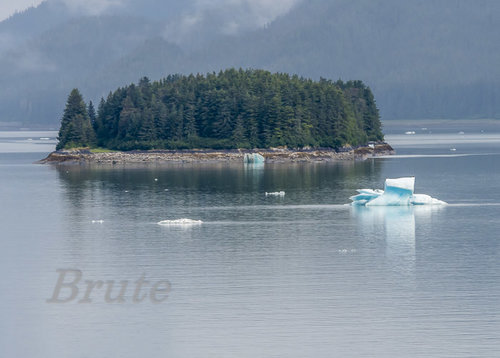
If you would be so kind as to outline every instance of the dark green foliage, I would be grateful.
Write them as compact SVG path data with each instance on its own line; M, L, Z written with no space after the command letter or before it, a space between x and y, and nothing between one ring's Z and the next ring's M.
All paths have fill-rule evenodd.
M84 101L78 89L73 89L69 95L61 122L61 127L58 136L59 142L56 149L91 146L95 145L95 131ZM93 107L90 102L89 108L93 112ZM95 117L95 111L91 114Z
M347 100L351 102L357 119L358 119L358 124L364 131L368 139L372 141L379 141L384 139L381 131L381 123L379 119L379 112L376 106L374 97L370 89L363 84L362 81L349 81L345 83L340 80L335 83L343 90Z
M141 79L138 85L133 84L109 94L106 100L101 100L95 120L93 106L89 103L89 113L97 139L97 146L121 150L144 149L181 149L204 148L224 149L237 148L263 148L285 146L292 148L313 147L323 147L338 148L343 146L364 144L369 140L383 140L378 111L370 89L359 81L343 83L323 79L316 81L280 73L273 74L262 70L240 70L230 69L217 74L211 73L205 75L172 75L158 82L151 82L146 78ZM65 141L60 147L65 147L67 142L74 146L74 141ZM67 129L67 122L63 119L63 127Z
M96 122L97 117L94 106L92 101L89 101L89 102L87 110L89 118L93 128L96 128L97 125Z

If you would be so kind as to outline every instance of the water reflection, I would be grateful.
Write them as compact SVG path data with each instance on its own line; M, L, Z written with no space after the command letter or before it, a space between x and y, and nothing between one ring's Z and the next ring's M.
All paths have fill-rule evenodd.
M359 232L366 240L370 240L383 238L385 246L385 254L387 258L395 268L401 272L413 272L415 268L416 250L416 240L419 226L428 226L433 214L444 209L444 206L423 205L421 206L382 206L376 207L352 206L351 210L354 217L356 217Z
M158 199L176 196L178 204L193 206L207 205L207 199L216 199L214 205L220 206L219 200L225 199L234 205L254 205L263 202L260 194L284 190L290 203L313 204L344 204L354 188L379 182L383 162L353 162L306 164L267 164L263 165L225 164L202 164L130 167L108 166L55 166L60 181L68 196L68 203L77 206L84 202L87 197L98 194L106 195L106 199L118 203L125 196L134 196L136 202L148 200L148 205L159 204Z

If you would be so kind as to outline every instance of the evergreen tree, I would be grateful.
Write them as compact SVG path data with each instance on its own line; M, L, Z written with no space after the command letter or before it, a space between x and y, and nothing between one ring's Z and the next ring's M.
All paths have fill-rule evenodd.
M67 148L92 146L95 142L95 133L84 101L78 89L74 88L71 92L68 98L61 122L61 127L59 131L58 138L59 142L56 147L57 150Z
M93 128L95 129L96 125L96 120L97 118L95 109L92 101L89 101L87 112L91 122Z

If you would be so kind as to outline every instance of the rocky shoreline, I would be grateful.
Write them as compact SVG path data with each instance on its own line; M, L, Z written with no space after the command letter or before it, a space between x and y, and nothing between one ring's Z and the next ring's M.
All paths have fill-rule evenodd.
M294 150L281 148L246 150L161 150L116 152L94 152L84 149L57 151L50 153L46 158L39 161L40 164L150 164L175 163L222 163L227 162L242 163L245 153L257 153L263 155L266 163L307 162L327 162L357 160L363 160L367 158L395 154L394 149L384 141L366 146L344 148L338 151L332 149L324 148Z

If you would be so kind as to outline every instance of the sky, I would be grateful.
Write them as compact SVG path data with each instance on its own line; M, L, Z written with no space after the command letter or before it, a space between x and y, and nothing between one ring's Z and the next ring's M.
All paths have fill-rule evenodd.
M17 11L21 11L31 6L35 6L41 3L43 0L1 0L0 5L0 21L5 19L12 15Z

